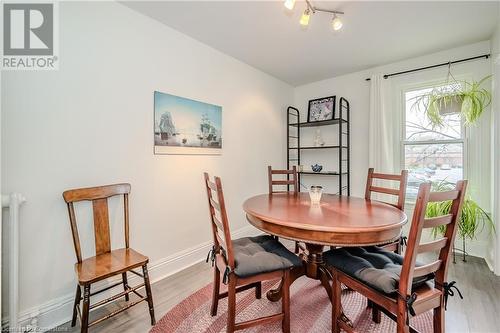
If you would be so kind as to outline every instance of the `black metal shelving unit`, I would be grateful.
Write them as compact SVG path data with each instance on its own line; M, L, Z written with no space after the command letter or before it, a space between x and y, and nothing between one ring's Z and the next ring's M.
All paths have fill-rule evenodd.
M294 165L300 165L301 150L312 150L329 149L335 151L334 154L338 154L338 171L319 172L307 171L299 171L299 184L302 175L332 176L338 177L338 195L350 195L350 108L349 103L346 99L342 97L339 102L339 109L338 118L330 120L314 122L300 122L300 112L297 108L290 106L287 109L287 168L290 169ZM338 125L338 145L314 146L300 146L300 136L301 128L325 126L331 126ZM292 157L290 151L297 151ZM345 161L346 167L342 166Z

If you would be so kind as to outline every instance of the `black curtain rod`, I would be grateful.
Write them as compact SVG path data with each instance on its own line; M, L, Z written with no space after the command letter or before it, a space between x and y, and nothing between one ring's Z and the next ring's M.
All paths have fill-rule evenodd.
M394 73L388 74L383 75L384 79L386 79L392 76L400 75L409 73L419 71L430 69L443 66L447 66L451 64L453 64L460 63L483 58L488 59L490 56L490 54L484 54L484 55L472 57L454 61L423 67ZM371 79L366 77L366 81L370 81Z

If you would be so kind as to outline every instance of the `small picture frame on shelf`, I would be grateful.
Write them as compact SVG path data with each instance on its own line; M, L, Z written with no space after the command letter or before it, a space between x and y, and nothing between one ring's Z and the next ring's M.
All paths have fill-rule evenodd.
M308 108L308 113L307 122L314 122L330 120L334 119L335 114L336 96L328 96L330 97L325 97L312 100L309 101Z

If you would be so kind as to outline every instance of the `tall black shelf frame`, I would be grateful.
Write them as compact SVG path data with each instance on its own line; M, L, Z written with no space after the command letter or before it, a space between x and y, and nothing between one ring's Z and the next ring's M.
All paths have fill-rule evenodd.
M345 98L341 97L339 101L339 112L338 117L331 120L312 122L300 122L300 112L297 108L290 106L287 109L287 168L289 169L294 165L301 165L301 150L307 150L326 149L337 150L338 158L338 171L328 172L298 171L299 185L300 192L301 176L302 175L334 176L338 177L338 190L337 194L350 196L350 107L349 103ZM338 125L338 145L314 146L301 146L300 139L301 128L310 127L329 126L332 125ZM291 158L290 151L296 150L295 158ZM291 146L290 140L295 140L296 144ZM342 167L345 161L346 167Z

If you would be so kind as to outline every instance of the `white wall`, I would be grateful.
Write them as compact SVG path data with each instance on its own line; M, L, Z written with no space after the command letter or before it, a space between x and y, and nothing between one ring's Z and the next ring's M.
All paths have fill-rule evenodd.
M351 177L352 189L351 194L355 196L364 196L364 190L368 165L369 97L370 82L364 80L374 74L387 74L439 63L490 53L490 41L482 42L421 57L411 59L354 73L296 87L294 98L294 103L302 112L302 116L306 119L308 100L336 94L338 99L342 96L349 100L351 107ZM469 149L469 158L472 163L468 168L468 177L471 181L470 190L474 197L489 212L490 206L490 112L485 112L478 126L470 130L469 139L469 146L475 149ZM432 81L441 81L446 79L447 67L390 78L394 100L395 110L402 111L398 100L402 87ZM453 76L478 80L490 74L491 70L490 60L480 60L454 65L452 69ZM489 236L485 234L476 241L469 243L467 247L471 254L487 258ZM333 186L329 180L314 178L314 179L302 177L303 184L310 185L312 181ZM395 113L394 117L399 117L399 113Z
M26 318L40 311L39 326L52 325L70 318L70 304L75 288L74 253L66 207L61 195L66 189L129 181L132 185L131 204L131 246L150 257L153 278L170 273L182 264L192 263L205 255L211 238L202 172L206 171L222 177L232 229L241 233L249 233L241 206L244 199L254 194L267 191L267 165L282 166L285 160L284 125L285 108L292 100L293 89L288 85L117 3L107 2L74 3L64 2L60 4L60 70L45 72L4 72L2 79L2 193L22 192L28 200L23 208L21 230L20 301L21 315ZM153 155L153 90L170 93L223 106L223 156L191 156ZM121 223L118 202L111 202L113 241L118 245L122 245ZM82 223L80 234L87 244L93 242L92 224ZM89 215L82 213L79 217L88 222ZM89 254L94 250L90 246L85 252ZM179 264L177 258L186 259Z

